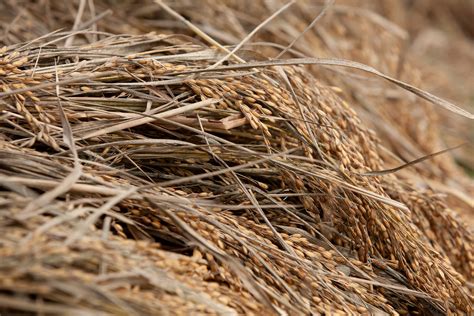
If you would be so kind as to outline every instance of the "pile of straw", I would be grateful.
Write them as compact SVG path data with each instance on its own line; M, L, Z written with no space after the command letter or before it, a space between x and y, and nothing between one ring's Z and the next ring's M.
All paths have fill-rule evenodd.
M5 25L0 65L0 313L164 315L184 314L255 315L278 314L439 314L472 312L472 284L474 277L473 234L458 217L455 211L472 207L468 186L473 183L448 159L431 160L414 166L399 159L412 160L440 149L434 107L441 106L469 122L473 114L408 83L417 83L410 61L400 62L403 31L379 16L345 6L316 5L302 1L293 5L268 1L203 1L199 7L191 1L175 1L172 7L162 3L147 3L134 12L137 2L125 1L116 7L117 15L106 11L112 1L80 1L78 9L68 2L21 9L16 1L4 1L2 20L21 12L24 22ZM356 48L360 34L351 34L349 22L363 28L375 23L394 44L392 52L369 39ZM335 20L298 38L313 17L305 18L305 8L325 9ZM380 47L378 70L346 59L373 58ZM250 45L227 46L219 43L242 44L251 27L257 32ZM136 34L160 27L160 33L119 35L123 27ZM72 31L49 32L62 24ZM273 23L257 25L274 13ZM341 59L310 57L330 56L333 49ZM426 123L424 131L419 129L420 115ZM447 190L449 183L457 185L459 190ZM285 55L279 55L297 37ZM344 39L334 39L338 31Z

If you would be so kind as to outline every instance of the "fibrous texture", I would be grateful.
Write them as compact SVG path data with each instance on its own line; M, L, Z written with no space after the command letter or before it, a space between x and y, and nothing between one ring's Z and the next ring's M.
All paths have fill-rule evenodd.
M385 171L408 160L440 150L435 105L446 106L469 121L472 114L417 88L416 71L400 59L402 47L396 40L406 34L382 18L342 6L328 7L335 20L309 32L287 53L299 58L274 57L308 26L303 9L325 6L302 1L258 33L266 43L248 45L234 54L228 54L235 46L211 45L196 28L227 44L237 44L257 24L284 5L273 1L204 1L197 8L192 2L176 1L170 7L150 2L115 30L108 24L98 33L95 21L89 23L84 12L92 16L111 4L106 1L81 1L77 9L83 13L57 20L74 30L53 32L40 17L30 17L35 11L21 11L36 28L35 38L25 37L12 26L6 33L0 59L0 311L57 314L223 314L352 314L471 313L474 272L473 233L456 214L459 209L469 216L471 180L458 170L452 160L438 158L413 166ZM396 43L392 49L357 39L348 22L363 27L375 22L386 41ZM190 31L171 21L170 11L195 23ZM132 34L149 31L155 14L160 33L117 35L126 26ZM67 10L69 4L59 3L48 14L55 16ZM126 0L122 13L138 4ZM4 3L5 11L18 9L12 2ZM382 59L368 62L379 48ZM427 124L422 132L419 127L419 114ZM455 194L446 188L453 183L460 189ZM378 68L348 62L349 58ZM331 57L330 52L338 52L338 59L313 57ZM345 40L334 39L338 31ZM377 88L389 92L379 95Z

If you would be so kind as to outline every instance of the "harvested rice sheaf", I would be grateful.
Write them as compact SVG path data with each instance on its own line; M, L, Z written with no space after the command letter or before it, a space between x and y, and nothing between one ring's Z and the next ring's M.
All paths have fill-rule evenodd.
M367 177L362 173L383 168L377 137L363 125L349 104L299 66L282 66L236 70L226 66L208 69L223 54L178 36L113 36L89 45L69 49L39 45L60 35L52 35L33 45L2 49L2 134L0 158L2 182L2 263L1 304L6 310L51 311L94 310L115 313L172 313L178 306L183 313L300 313L385 312L391 314L417 311L470 312L472 303L465 279L472 279L472 236L447 210L441 199L393 176Z
M13 313L165 315L185 314L254 315L281 314L467 314L472 312L472 283L474 279L473 235L457 217L443 196L408 175L388 174L368 176L369 172L384 170L390 158L378 135L360 120L353 100L340 94L341 88L326 84L312 70L296 65L271 66L251 61L246 68L232 56L221 65L215 66L227 53L184 35L104 35L85 44L68 46L62 38L71 36L71 32L55 33L31 42L7 46L0 50L0 312Z

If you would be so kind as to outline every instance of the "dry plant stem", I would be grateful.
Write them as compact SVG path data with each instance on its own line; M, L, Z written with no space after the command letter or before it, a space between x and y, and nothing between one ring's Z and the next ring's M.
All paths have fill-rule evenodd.
M17 16L14 1L0 2L0 29L6 30L0 40L8 44L0 53L0 314L31 313L134 315L265 315L472 314L473 233L458 217L456 210L468 210L472 203L464 177L450 169L449 156L434 129L437 118L433 107L403 92L399 87L457 113L461 122L470 121L472 114L415 87L436 91L413 66L412 51L407 51L401 79L395 79L400 59L401 40L408 34L365 6L343 6L360 0L344 0L336 5L301 0L292 5L282 1L175 1L160 5L147 0L137 9L135 0L120 2L109 15L109 2L102 0L84 1L82 10L71 13L71 4L59 2L43 10L33 2L23 8L20 19L11 25L4 15ZM383 7L391 14L405 4L391 1L370 4L375 8ZM351 70L369 72L386 80L368 79ZM282 51L299 58L268 60ZM45 34L50 28L67 30ZM305 54L324 57L306 59Z

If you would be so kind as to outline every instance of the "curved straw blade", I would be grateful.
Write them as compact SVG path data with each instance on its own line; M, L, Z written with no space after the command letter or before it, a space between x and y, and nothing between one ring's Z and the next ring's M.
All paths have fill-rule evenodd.
M360 63L344 59L326 58L297 58L280 60L258 61L219 67L212 70L222 70L220 71L254 68L262 68L272 66L305 65L337 66L361 70L378 76L436 105L440 106L454 113L470 119L474 119L474 114L471 113L457 106L450 102L421 89L387 75L370 66ZM209 71L211 70L206 69L184 72L185 73L200 73Z

